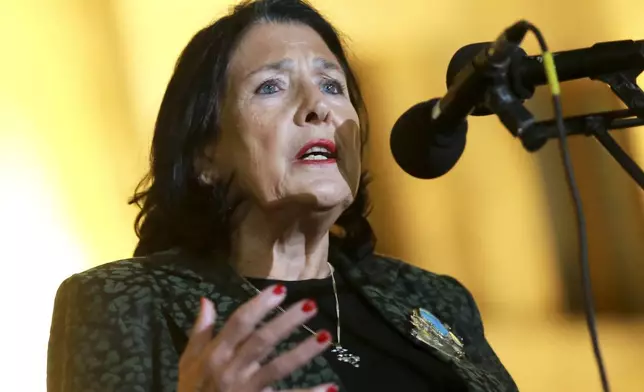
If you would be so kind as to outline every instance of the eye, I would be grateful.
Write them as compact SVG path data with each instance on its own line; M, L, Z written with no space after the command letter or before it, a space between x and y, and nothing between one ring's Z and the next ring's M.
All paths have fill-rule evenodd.
M271 95L276 93L282 90L282 87L280 81L275 79L271 79L264 82L256 89L255 93L261 95Z
M321 86L321 90L325 93L335 95L339 95L344 94L345 90L345 86L339 81L334 79L324 79Z

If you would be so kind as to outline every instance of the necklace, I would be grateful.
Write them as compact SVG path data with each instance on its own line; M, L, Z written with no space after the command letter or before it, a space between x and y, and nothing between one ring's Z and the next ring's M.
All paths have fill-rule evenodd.
M337 342L332 342L333 349L330 351L336 354L337 361L347 363L357 368L359 367L360 357L351 353L345 348L341 344L340 310L336 283L334 275L334 268L328 261L327 263L331 271L331 276L333 287L335 302L337 322ZM305 324L301 326L307 331L313 335L317 335L317 333ZM241 278L254 289L258 293L261 291L257 288L244 277ZM280 306L276 307L280 312L284 313L285 309Z

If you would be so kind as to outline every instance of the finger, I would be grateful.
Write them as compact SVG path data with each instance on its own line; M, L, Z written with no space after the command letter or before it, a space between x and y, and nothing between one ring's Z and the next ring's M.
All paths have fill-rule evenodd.
M260 363L265 358L272 352L275 346L317 313L317 307L316 302L308 299L297 302L293 305L284 313L276 317L250 335L248 339L242 344L234 358L230 363L226 371L236 372L240 369L244 369L251 363L256 362Z
M293 349L281 355L262 367L249 381L250 390L259 390L287 376L295 370L305 365L318 355L328 348L331 342L331 334L324 330L313 336L307 339Z
M241 342L247 339L249 335L255 331L257 324L267 316L269 312L279 305L284 299L286 295L286 288L282 285L273 285L265 289L256 296L238 308L232 315L218 334L208 344L204 351L202 351L202 360L207 362L208 366L212 368L220 368L224 363L228 362Z
M307 389L298 389L282 390L279 392L338 392L339 389L336 385L331 383L332 384L323 384L313 388ZM275 392L274 388L269 387L261 390L261 392Z
M200 300L200 309L198 317L192 330L184 354L186 357L191 358L198 356L201 351L205 348L212 339L213 335L213 330L217 316L214 304L209 300L202 297Z
M257 362L253 362L244 369L239 372L238 374L240 379L250 379L261 367L261 365Z
M334 384L323 384L316 387L309 389L296 389L285 391L280 391L283 392L337 392L339 391L338 387Z

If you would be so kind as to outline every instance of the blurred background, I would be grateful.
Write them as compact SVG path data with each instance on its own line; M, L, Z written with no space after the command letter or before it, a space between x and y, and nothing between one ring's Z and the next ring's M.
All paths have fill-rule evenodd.
M627 39L644 39L644 2L637 0L526 0L522 1L320 0L312 2L344 33L367 99L373 128L367 163L375 178L370 191L375 205L371 218L379 239L378 249L430 270L455 276L472 290L481 308L488 337L523 391L599 391L599 380L583 318L576 237L573 212L555 141L535 154L526 153L494 117L471 119L467 150L455 169L440 179L425 182L411 178L398 169L389 153L388 136L395 119L411 105L445 93L445 72L452 53L467 43L492 40L513 21L524 17L541 28L553 51L587 47L597 42ZM0 369L5 390L45 392L46 350L53 300L57 287L66 276L96 265L131 256L136 240L132 227L136 210L125 203L145 170L151 133L160 101L178 54L196 31L227 11L233 0L20 0L3 0L0 7L0 236L3 269L0 298L5 321L0 326L4 356L12 365ZM592 275L598 311L600 339L614 391L642 391L641 358L644 348L644 195L596 141L579 136L570 140L588 223ZM587 80L563 84L565 113L580 114L622 107L606 86ZM642 165L644 161L644 128L614 132L619 142ZM552 114L546 91L539 91L528 107L541 119ZM535 38L529 36L524 45L529 54L536 54Z

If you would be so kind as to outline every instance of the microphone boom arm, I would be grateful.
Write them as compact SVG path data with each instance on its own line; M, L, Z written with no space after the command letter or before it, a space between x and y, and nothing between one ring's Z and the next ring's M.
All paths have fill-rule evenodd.
M567 136L578 135L594 136L600 143L644 191L644 171L618 144L607 131L640 126L644 126L644 92L637 84L636 79L642 73L644 69L632 69L603 75L594 76L590 79L602 81L609 85L616 96L626 105L629 109L589 114L565 118L564 122ZM547 120L529 124L529 128L517 133L516 129L508 128L513 135L519 137L527 151L534 152L541 148L548 139L559 138L555 120ZM516 116L517 121L526 117L524 112L515 110ZM506 127L508 121L504 119L497 113ZM504 112L502 116L507 117L508 113Z

